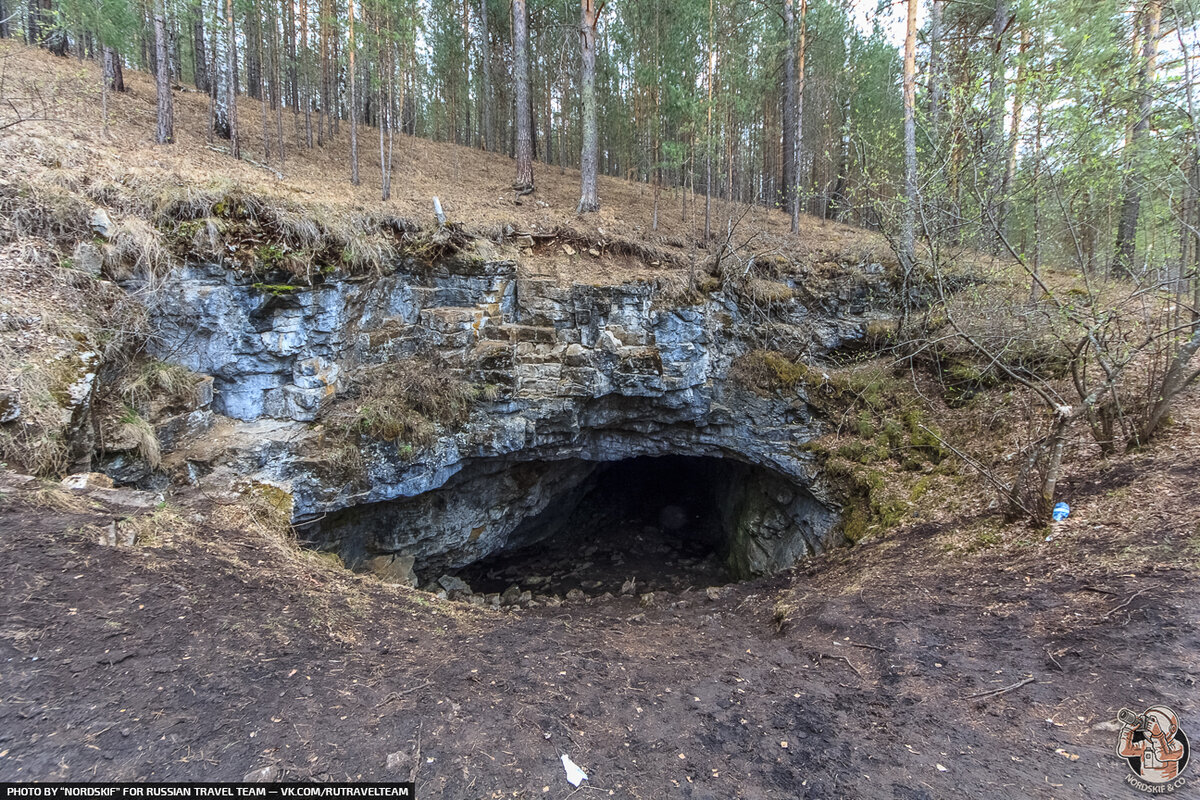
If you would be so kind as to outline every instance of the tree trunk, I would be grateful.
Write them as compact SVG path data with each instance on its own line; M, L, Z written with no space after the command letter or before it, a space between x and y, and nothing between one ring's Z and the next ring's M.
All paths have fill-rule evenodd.
M108 98L112 73L112 66L114 54L111 48L105 46L103 50L102 67L102 133L106 139L109 135L109 121Z
M28 0L27 25L27 43L31 45L40 45L42 42L42 25L41 4L40 0Z
M915 72L917 17L917 0L908 0L907 22L903 66L903 93L905 160L905 191L900 240L900 261L905 274L906 283L915 266L915 235L918 192L915 118Z
M171 77L170 60L168 56L167 37L162 0L155 0L154 22L155 42L155 49L158 68L156 76L156 95L157 115L156 142L161 145L174 142L173 121L173 99L171 93Z
M114 91L122 93L127 91L124 83L122 62L120 54L110 48L106 48L106 52L110 60L109 67L109 88Z
M484 149L491 151L496 151L492 89L490 32L488 18L488 0L480 0L481 14L481 37L482 99L482 110Z
M261 131L263 147L263 163L270 163L270 118L267 94L261 71L264 64L264 45L262 33L262 0L256 0L249 12L249 16L255 18L259 36L247 40L247 48L255 50L255 56L260 68L259 96L261 120Z
M358 149L358 110L357 106L355 53L356 49L355 30L355 17L354 0L348 0L348 31L349 37L348 66L349 88L350 94L349 103L350 137L351 181L352 186L360 185Z
M581 52L582 56L581 87L583 121L582 128L581 169L581 194L577 209L578 215L599 210L600 204L597 192L597 172L598 144L595 84L597 7L595 0L581 0Z
M527 32L527 12L525 0L513 0L513 32L516 133L516 177L512 187L520 194L528 194L534 190L532 137L532 126L529 91L529 74Z
M1140 146L1148 134L1153 100L1151 87L1155 79L1157 52L1162 11L1162 0L1148 0L1144 15L1144 27L1141 58L1142 62L1138 77L1138 100L1137 117L1130 134L1125 160L1124 188L1116 238L1113 272L1119 275L1132 275L1141 202L1141 189Z
M807 32L806 27L807 0L800 0L797 62L796 67L796 84L795 131L794 170L797 183L794 189L791 210L791 229L793 233L799 231L799 220L803 198L799 183L802 168L804 152L803 133L803 114L804 106Z
M705 148L705 212L704 235L703 239L706 245L711 237L712 160L713 120L713 102L717 55L715 40L715 13L714 0L709 0L709 10L707 96L707 114Z
M933 140L937 142L943 98L942 62L943 8L945 0L932 0L930 8L930 29L929 38L930 46L929 83L928 89L930 125Z
M11 34L9 4L4 0L0 0L0 38L10 38Z
M1005 230L1005 223L1000 210L1005 158L1003 123L1006 109L1005 96L1005 75L1006 63L1005 33L1009 18L1008 5L1010 0L996 0L993 15L991 45L992 49L991 72L989 80L988 119L984 137L984 174L988 176L988 185L985 192L983 212L986 230L990 219L997 229L988 238L994 249L998 248L999 234Z
M1029 30L1027 25L1021 25L1020 42L1017 70L1013 95L1013 108L1005 162L1005 166L1000 193L999 212L999 219L1003 221L1009 218L1012 206L1011 195L1016 173L1020 128L1022 119L1025 89L1026 58L1030 43Z
M198 91L206 92L210 91L204 29L204 16L202 3L198 0L193 5L193 11L194 15L192 28L193 40L193 65L194 85Z
M250 97L256 100L262 100L262 19L256 4L247 9L243 31L246 46L245 51L246 85L245 91Z
M225 0L226 6L226 14L225 75L227 106L228 134L231 144L231 154L236 160L241 158L239 133L238 128L236 94L236 34L234 10L234 0Z
M784 95L782 113L782 145L783 149L782 168L782 196L779 201L780 207L790 212L797 189L796 134L797 127L795 121L797 100L796 61L796 44L798 40L794 4L794 0L784 0L783 13L786 40L784 59Z
M305 144L310 150L313 146L311 57L309 47L308 12L308 0L300 0L300 68L302 84L301 101L304 107L305 125Z

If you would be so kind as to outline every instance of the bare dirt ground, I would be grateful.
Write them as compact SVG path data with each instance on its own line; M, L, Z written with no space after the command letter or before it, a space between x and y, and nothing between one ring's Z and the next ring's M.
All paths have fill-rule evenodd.
M578 794L636 798L1123 798L1137 795L1122 782L1129 768L1114 754L1116 710L1165 703L1179 713L1184 730L1200 738L1200 502L1200 436L1186 416L1153 449L1074 472L1063 491L1074 511L1046 543L1046 531L1006 527L978 514L910 524L879 538L802 564L792 575L726 587L717 601L700 592L666 595L647 608L631 598L498 613L379 584L286 547L255 526L216 525L203 498L175 497L180 513L157 511L158 532L147 547L117 548L94 544L96 527L114 518L114 510L53 510L47 493L5 486L0 534L0 780L236 780L252 769L275 764L284 780L415 780L421 797L569 797L559 754L568 754L591 775Z

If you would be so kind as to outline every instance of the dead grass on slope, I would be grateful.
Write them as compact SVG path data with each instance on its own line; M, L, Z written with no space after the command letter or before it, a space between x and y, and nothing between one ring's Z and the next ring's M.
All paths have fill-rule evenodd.
M512 159L475 149L402 136L397 137L392 201L381 202L377 130L362 127L362 186L349 185L348 124L324 147L302 148L302 118L284 112L285 152L281 162L275 140L268 160L263 151L261 103L239 97L244 161L236 161L224 153L228 143L207 141L208 98L184 86L174 91L176 144L154 146L154 85L148 75L126 71L127 94L109 94L109 135L103 134L98 66L7 42L0 44L0 92L33 121L17 125L0 138L0 205L21 206L13 227L54 230L65 240L85 238L89 203L113 210L125 240L121 262L154 262L168 244L139 229L133 218L150 221L161 233L168 221L220 219L212 210L227 196L254 198L290 247L315 250L323 241L335 244L362 265L387 261L387 231L402 220L433 227L432 196L438 196L449 218L471 233L496 238L512 233L570 231L600 249L601 257L563 259L550 274L591 282L594 270L620 271L621 259L608 260L613 243L634 242L685 262L706 249L696 241L703 230L703 198L670 189L661 192L658 230L652 230L653 187L604 176L600 178L601 212L577 217L578 171L536 164L537 192L519 199L510 188L514 170ZM714 201L714 234L723 239L735 223L734 244L750 240L756 252L776 254L796 263L891 261L884 238L854 227L805 217L799 237L790 233L788 216L779 211ZM643 269L651 259L671 267L670 258L638 258ZM207 225L188 233L211 234Z

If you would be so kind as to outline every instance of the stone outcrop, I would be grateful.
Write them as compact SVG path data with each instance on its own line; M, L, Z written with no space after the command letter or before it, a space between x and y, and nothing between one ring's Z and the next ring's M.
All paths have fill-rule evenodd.
M382 278L331 281L314 287L265 286L241 280L216 265L195 265L176 275L157 306L160 354L213 378L212 410L233 420L188 454L187 477L220 486L238 479L272 484L290 492L302 539L340 552L353 566L381 556L401 559L425 579L538 535L536 520L554 498L585 490L596 464L644 456L679 455L730 460L742 467L726 504L730 562L740 575L769 573L839 541L837 499L824 495L813 459L803 446L821 430L803 396L762 397L728 380L732 360L759 343L764 311L719 290L687 304L669 300L649 282L562 286L551 280L521 276L513 261L453 257L426 269L404 269ZM492 387L496 400L480 403L464 426L440 432L432 446L412 452L385 441L362 447L363 476L347 482L323 463L322 410L339 397L347 380L367 365L434 355L473 383ZM888 291L876 265L848 267L837 291L812 304L797 300L772 305L770 324L816 356L860 336L866 319Z

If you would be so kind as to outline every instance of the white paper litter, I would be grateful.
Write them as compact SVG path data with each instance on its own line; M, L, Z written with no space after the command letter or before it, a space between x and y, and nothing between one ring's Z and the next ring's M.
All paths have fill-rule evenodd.
M582 781L587 780L588 776L565 754L560 757L567 775L567 779L573 787L578 787Z

